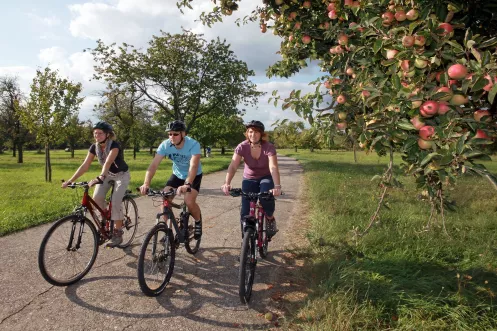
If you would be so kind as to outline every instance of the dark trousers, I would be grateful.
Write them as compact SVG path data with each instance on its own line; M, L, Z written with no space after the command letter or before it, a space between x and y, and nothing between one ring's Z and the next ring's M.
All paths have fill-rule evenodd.
M271 175L270 175L257 179L249 179L243 178L242 185L242 191L247 192L255 192L253 193L262 192L266 192L274 188L274 183ZM260 201L263 208L267 216L271 217L275 210L275 200L267 200L261 199ZM250 215L250 201L242 196L241 207L241 217L242 223L244 216Z

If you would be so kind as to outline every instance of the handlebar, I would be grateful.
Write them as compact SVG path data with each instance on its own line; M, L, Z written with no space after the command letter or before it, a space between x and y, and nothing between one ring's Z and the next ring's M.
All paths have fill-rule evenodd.
M74 189L77 187L81 187L86 188L88 187L88 182L74 182L70 184L67 187ZM65 182L65 180L63 179L60 181Z
M235 197L242 196L248 198L248 199L253 201L257 201L257 199L271 200L275 199L273 193L269 191L265 192L245 192L240 188L233 188L229 191L231 196Z
M171 189L171 190L167 192L160 190L154 190L149 188L147 192L147 196L162 196L163 198L170 197L174 197L176 194L177 196L177 189ZM188 187L187 192L191 192L191 188L189 188ZM140 187L136 188L137 191L140 191Z

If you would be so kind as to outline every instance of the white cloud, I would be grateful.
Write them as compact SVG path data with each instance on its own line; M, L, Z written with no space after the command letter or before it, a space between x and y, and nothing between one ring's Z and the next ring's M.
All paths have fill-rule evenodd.
M60 25L61 22L59 18L55 16L47 17L43 17L33 13L27 13L26 15L33 21L37 23L45 26L52 27Z

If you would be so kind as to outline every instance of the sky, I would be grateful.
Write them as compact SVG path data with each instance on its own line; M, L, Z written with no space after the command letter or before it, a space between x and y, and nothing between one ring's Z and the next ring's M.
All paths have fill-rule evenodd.
M80 110L80 120L96 119L93 107L101 100L97 93L105 88L102 83L91 79L93 74L93 57L84 49L95 48L98 38L107 44L124 42L145 50L148 42L155 35L160 35L160 30L171 33L181 33L182 28L204 35L205 39L210 40L218 37L227 41L238 58L247 63L248 67L257 74L249 79L257 85L259 91L267 92L266 96L261 97L256 107L244 107L247 111L244 120L248 122L253 119L261 120L269 129L276 120L286 118L293 121L300 120L292 110L281 110L281 103L276 107L268 103L272 90L278 90L282 96L286 96L294 89L302 89L304 93L315 89L307 84L320 75L318 65L312 65L291 78L266 78L266 69L282 57L277 53L282 39L273 35L271 30L264 34L261 33L257 22L238 27L234 22L236 18L245 16L253 10L260 0L243 0L237 13L210 28L198 21L199 13L212 9L213 3L207 0L193 0L194 10L185 9L182 15L178 9L175 0L96 0L92 1L62 0L18 0L14 1L1 1L0 10L3 14L0 23L0 44L3 50L0 60L0 76L8 75L17 77L24 94L29 95L29 88L37 69L49 66L53 69L58 69L61 76L83 84L83 94L85 98Z

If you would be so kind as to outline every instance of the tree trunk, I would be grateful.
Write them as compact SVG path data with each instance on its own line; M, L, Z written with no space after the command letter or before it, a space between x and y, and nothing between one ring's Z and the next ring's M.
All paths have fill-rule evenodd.
M150 146L149 150L149 154L152 155L153 153L153 146Z
M294 149L296 153L297 151L297 146L295 144Z
M137 148L136 143L134 143L133 150L133 159L136 160Z
M357 163L356 147L356 145L357 144L353 143L353 150L354 158L354 162Z
M21 144L17 144L18 154L17 163L23 163L23 145Z
M310 152L314 152L314 147L311 147L310 150Z
M16 155L16 147L17 149L16 143L13 143L13 154L12 155L15 159Z
M224 155L225 153L225 148L223 145L221 148L221 154Z
M45 146L45 179L47 182L51 182L52 176L52 171L50 161L50 151L49 146L47 143Z
M74 153L75 155L74 151L75 153L75 148L73 147L71 147L71 158L74 158Z

